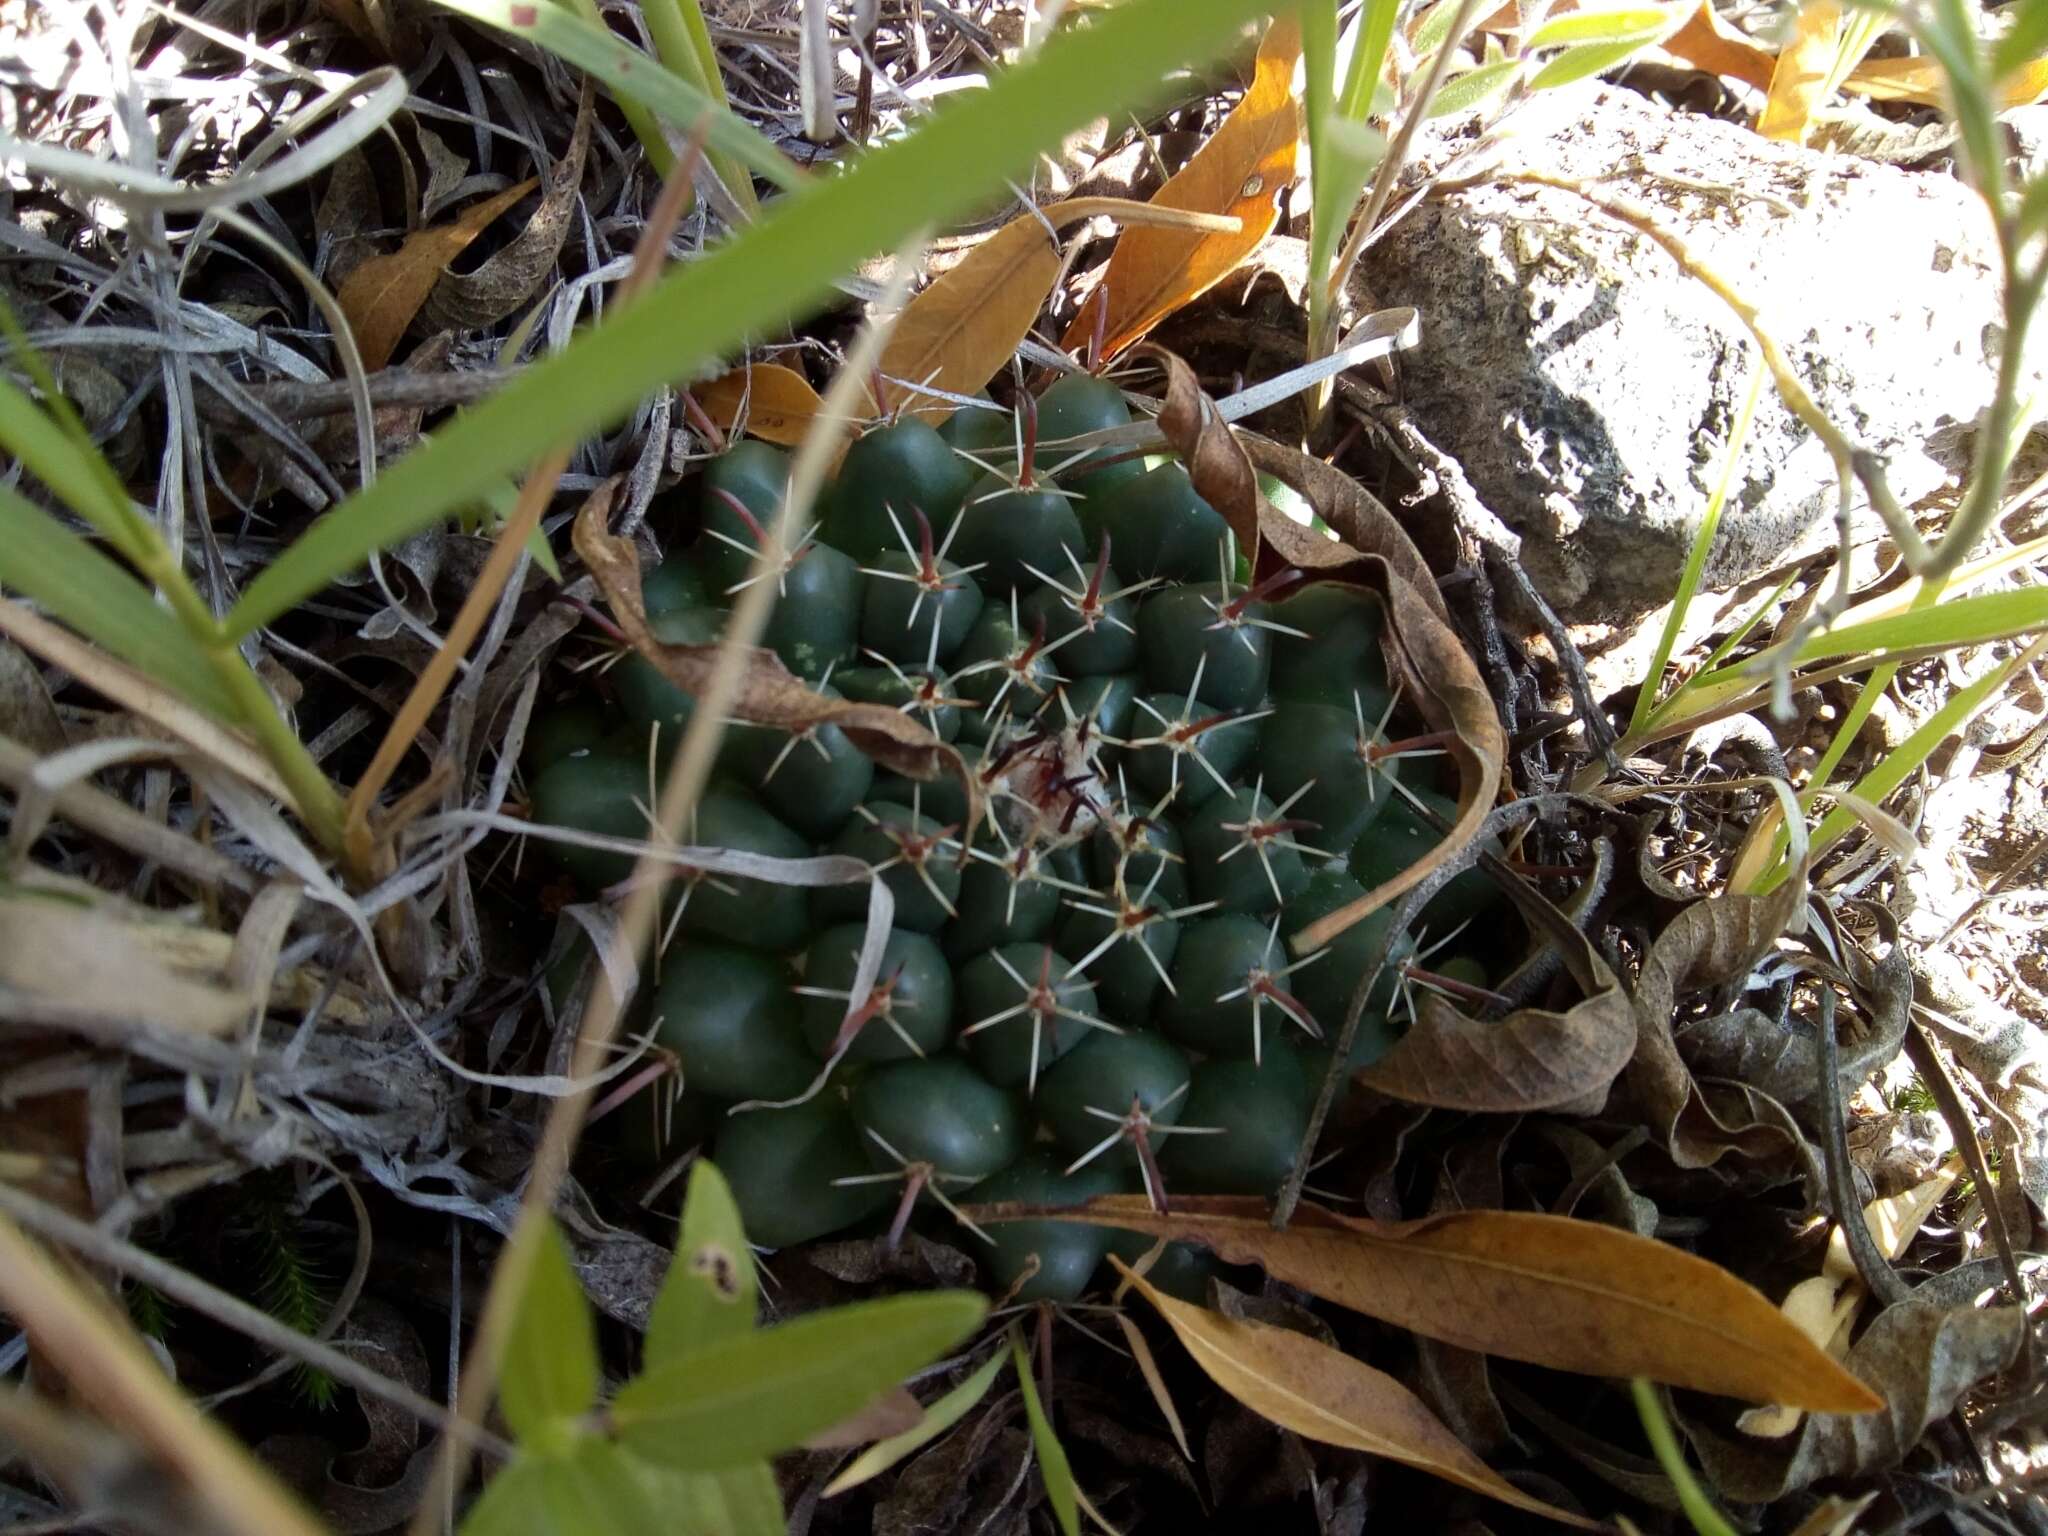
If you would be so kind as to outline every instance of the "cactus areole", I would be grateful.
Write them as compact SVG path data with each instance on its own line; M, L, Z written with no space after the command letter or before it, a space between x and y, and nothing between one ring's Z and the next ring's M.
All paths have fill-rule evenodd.
M1129 419L1117 390L1074 375L1019 416L963 410L941 431L913 421L879 426L854 444L807 529L764 561L789 471L780 449L746 441L698 477L695 542L647 574L658 633L702 643L722 632L727 602L753 580L779 584L764 643L819 692L898 707L958 747L983 794L979 827L958 782L916 783L878 768L830 724L793 734L735 725L685 841L785 859L831 852L864 860L893 893L895 920L874 986L855 996L866 887L808 889L716 874L679 878L668 895L662 979L646 1006L714 1127L710 1143L756 1239L783 1246L835 1233L942 1223L986 1263L992 1290L1021 1299L1071 1300L1122 1240L1106 1230L1044 1220L981 1232L958 1209L977 1200L1073 1204L1105 1191L1144 1191L1164 1209L1176 1194L1270 1192L1285 1174L1344 1011L1377 944L1356 929L1306 957L1289 953L1285 938L1418 857L1431 841L1437 765L1390 739L1395 719L1373 593L1288 572L1246 584L1228 528L1176 464L1062 455L1055 440ZM623 836L641 829L692 699L631 655L536 728L526 765L537 820ZM1368 1065L1400 1038L1428 957L1404 940L1374 983L1351 1065ZM629 859L562 846L558 870L590 893L625 877ZM1199 1287L1205 1267L1184 1252L1154 1272ZM1455 922L1488 898L1468 881L1447 893Z

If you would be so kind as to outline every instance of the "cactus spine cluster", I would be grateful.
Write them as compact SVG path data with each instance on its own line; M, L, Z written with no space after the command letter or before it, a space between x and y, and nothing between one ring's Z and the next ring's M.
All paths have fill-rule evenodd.
M735 724L687 840L773 856L852 855L878 871L896 905L878 982L853 996L866 896L853 885L813 891L715 875L681 879L654 1011L690 1092L716 1106L713 1148L757 1241L779 1247L870 1223L897 1233L914 1214L971 1200L1073 1204L1101 1192L1270 1193L1290 1168L1333 1034L1383 930L1368 919L1313 956L1290 957L1284 939L1419 857L1440 835L1417 805L1449 811L1415 752L1388 738L1394 712L1371 593L1283 571L1252 586L1240 581L1228 528L1177 464L1042 454L1035 447L1130 419L1116 388L1077 374L1012 413L962 410L941 431L913 419L877 427L851 446L810 527L768 575L781 589L764 642L822 693L898 706L961 751L982 792L982 825L970 828L964 787L881 772L831 724L796 735ZM537 820L631 837L644 831L650 733L679 731L695 704L640 657L610 670L609 702L561 708L537 727L526 761ZM730 596L751 579L788 476L780 449L743 441L700 476L698 540L648 575L644 597L653 628L672 643L716 640ZM1046 1221L974 1231L994 1285L1023 1298L1071 1299L1118 1240L1107 1230ZM1414 946L1398 945L1374 990L1352 1063L1371 1062L1399 1037ZM559 846L561 868L591 889L625 877L624 857ZM1431 916L1440 931L1486 897L1485 888L1449 890Z

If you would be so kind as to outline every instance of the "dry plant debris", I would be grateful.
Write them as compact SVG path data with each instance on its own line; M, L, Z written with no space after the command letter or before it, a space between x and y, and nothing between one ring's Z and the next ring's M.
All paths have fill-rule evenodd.
M783 318L572 446L519 442L512 471L257 627L195 647L163 614L210 620L437 432L562 356L574 335L749 232L1120 9L927 0L418 8L325 1L290 13L0 4L5 538L77 584L9 572L0 604L0 1438L0 1526L316 1532L433 1528L451 1488L479 1532L546 1510L561 1530L677 1512L688 1528L867 1530L1504 1527L1502 1521L1774 1530L2037 1529L2047 1420L2039 1230L2048 1206L2048 901L2038 451L2017 437L1981 541L1936 579L1872 530L1834 569L1831 549L1758 537L1736 497L1712 577L1665 633L1619 621L1659 579L1594 554L1561 589L1458 423L1457 304L1395 263L1418 229L1463 240L1438 275L1498 256L1445 210L1527 199L1486 155L1575 70L1597 121L1770 138L1772 163L2010 212L2009 252L2041 186L1990 203L1949 57L1821 0L1775 31L1727 6L1314 5L1239 34L1235 56L1072 134L981 212L840 281L838 307ZM911 427L1010 497L1162 466L1231 538L1216 624L1261 592L1369 590L1405 747L1358 713L1359 752L1437 757L1303 926L1275 927L1245 1001L1294 1024L1326 948L1366 979L1339 999L1279 1177L1254 1197L1114 1184L1084 1190L1028 1159L944 1192L970 1226L877 1214L866 1194L770 1254L746 1187L712 1171L733 1100L675 1018L760 972L745 1023L809 1007L839 1051L879 1019L910 1036L909 963L880 957L978 836L1003 853L1005 780L958 728L993 678L1082 682L1024 621L977 665L803 652L846 502L814 499ZM770 848L714 826L735 765L760 781L840 746L895 797L959 807L867 854L808 833ZM608 726L638 697L700 722L620 751L615 823L563 835L542 786L579 713ZM700 926L720 896L747 926L835 905L863 924L842 975L702 963L766 940ZM2042 4L1981 16L1942 0L1923 11L1982 33L1981 119L2048 93ZM665 115L550 50L556 20L730 108ZM1108 866L1047 877L1123 922L1132 860L1173 867L1131 799ZM888 499L908 579L938 607L959 584L919 494ZM1688 529L1747 432L1723 412L1669 511ZM1194 712L1109 734L1219 778ZM1691 185L1644 264L1713 246L1715 188ZM1615 239L1596 201L1552 188L1538 203L1562 246ZM1096 590L1085 564L1035 576L1085 619L1165 594ZM1016 982L1034 1026L1076 1006L1080 968ZM1809 388L1855 432L1856 381L1793 345ZM1932 539L1975 489L1912 484L1912 514ZM1116 403L1096 420L1045 424L1064 376ZM797 451L790 493L746 479L765 443ZM1386 281L1431 349L1392 359ZM788 1097L858 1085L799 1052ZM1339 78L1338 32L1386 64ZM824 1386L775 1387L789 1353Z

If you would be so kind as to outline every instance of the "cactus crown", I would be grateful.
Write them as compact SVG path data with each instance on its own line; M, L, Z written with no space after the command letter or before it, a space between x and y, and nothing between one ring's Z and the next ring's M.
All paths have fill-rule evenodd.
M1287 1173L1334 1032L1374 945L1365 925L1311 956L1289 956L1283 938L1418 858L1437 838L1425 765L1386 736L1393 713L1372 594L1281 570L1251 585L1238 579L1228 529L1176 463L1103 462L1039 449L1129 417L1115 388L1075 375L1023 412L1018 469L984 468L965 445L991 441L987 411L960 411L942 432L913 419L877 427L852 446L806 537L776 565L780 596L764 642L796 673L828 691L901 708L960 749L983 794L979 827L957 782L914 783L877 768L829 724L798 735L735 726L696 820L695 841L783 858L830 852L864 859L895 896L895 922L874 987L853 995L866 893L852 886L809 891L716 874L677 886L681 962L666 964L651 1007L691 1094L711 1102L715 1153L757 1238L775 1247L874 1221L896 1234L929 1203L949 1222L962 1198L1072 1204L1101 1192L1270 1193ZM638 656L615 669L609 707L580 702L538 730L526 765L537 819L628 836L644 827L649 734L678 731L694 706ZM788 476L780 451L749 441L709 464L697 493L701 536L647 579L661 634L702 641L723 627L722 600L747 582ZM1120 1237L1104 1229L1040 1221L973 1233L996 1286L1023 1298L1071 1299ZM1398 948L1372 998L1352 1064L1369 1063L1399 1036L1413 948ZM625 858L570 848L559 861L586 888L624 878ZM1448 890L1428 919L1440 930L1486 896L1469 885Z

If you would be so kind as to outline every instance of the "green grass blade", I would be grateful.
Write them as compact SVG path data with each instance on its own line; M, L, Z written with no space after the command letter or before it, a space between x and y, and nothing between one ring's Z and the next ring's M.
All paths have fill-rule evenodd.
M1013 1323L1007 1333L1034 1446L1047 1494L1063 1536L1079 1536L1077 1487L1068 1458L1042 1407L1020 1330Z
M2037 660L2046 642L2038 642L1956 693L1894 751L1885 754L1851 789L1854 796L1878 806L1924 763L1944 740L1961 729L2011 678L2021 665ZM1815 858L1862 822L1848 805L1839 805L1824 818L1812 836L1811 845ZM1785 879L1790 872L1782 862L1758 883L1757 894L1767 893Z
M847 1417L973 1332L987 1312L986 1298L966 1291L944 1291L887 1298L814 1312L768 1329L743 1334L648 1371L620 1389L609 1414L623 1446L648 1462L685 1471L713 1470L787 1450Z
M725 109L730 109L714 46L697 0L643 0L642 12L659 58L670 70ZM720 177L749 214L759 211L751 182L742 172L742 168L722 151L711 151L709 156Z
M823 1497L830 1498L872 1479L944 1434L986 1396L995 1379L1011 1357L1000 1349L979 1369L926 1408L922 1417L914 1427L869 1446L825 1487Z
M1349 120L1362 121L1370 115L1373 100L1384 73L1385 63L1401 0L1367 0L1357 26L1357 34L1338 104L1339 113Z
M435 0L444 7L536 45L602 81L619 97L639 103L685 128L702 119L707 123L707 147L725 154L785 190L793 190L809 178L769 141L730 112L723 103L615 35L546 0Z
M1722 473L1706 505L1688 555L1675 598L1637 698L1628 729L1630 736L1640 732L1649 717L1684 619L1698 591L1730 485L1750 428L1766 371L1761 365L1752 370L1751 385L1737 418L1724 455Z
M231 721L238 719L235 706L199 643L154 598L150 591L115 561L15 490L0 486L0 583L26 594L79 633L216 716Z
M1166 95L1165 73L1223 53L1244 22L1268 8L1254 0L1137 0L1050 40L1031 62L938 109L917 131L864 157L842 176L813 179L738 236L665 278L627 314L615 314L398 462L371 487L322 519L251 584L226 621L236 637L266 625L370 555L448 516L506 473L519 471L551 446L574 441L620 418L652 388L714 365L745 337L797 319L829 294L832 282L867 257L896 248L917 229L965 215L1069 132L1098 118ZM502 0L461 0L464 8L500 9Z

